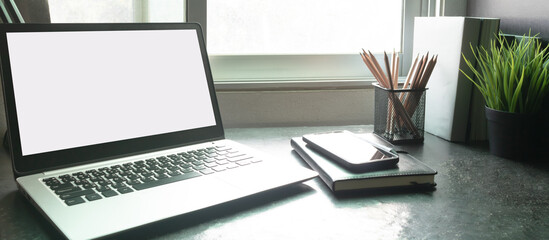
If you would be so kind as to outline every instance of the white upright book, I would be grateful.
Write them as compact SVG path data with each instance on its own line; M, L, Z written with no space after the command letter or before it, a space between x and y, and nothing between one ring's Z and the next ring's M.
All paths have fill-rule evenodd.
M438 61L427 86L425 118L425 131L450 141L462 142L467 141L471 124L470 114L473 85L460 71L460 69L470 73L463 59L463 54L467 59L474 60L470 46L476 48L479 44L483 35L482 30L483 19L479 18L459 17L416 17L414 27L414 55L423 54L438 55Z

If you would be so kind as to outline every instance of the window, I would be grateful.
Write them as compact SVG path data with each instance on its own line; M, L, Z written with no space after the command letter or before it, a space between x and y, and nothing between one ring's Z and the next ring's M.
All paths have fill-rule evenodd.
M95 22L181 22L185 20L185 0L164 0L160 1L148 0L48 0L51 20L52 23L65 23L78 22L82 23Z
M400 52L401 42L402 16L402 0L345 0L341 1L325 0L208 0L207 10L208 36L208 50L210 54L219 55L289 55L332 54L356 54L363 46L375 52L391 51L395 50Z
M421 1L389 0L344 0L340 1L322 0L207 0L207 41L214 78L218 82L317 82L360 82L371 77L359 54L362 48L381 55L384 51L391 52L395 51L400 53L401 57L407 57L403 53L412 46L405 43L412 39L409 22L413 22L413 17L421 14Z
M411 46L413 17L418 16L427 9L425 2L434 2L434 0L343 0L339 1L325 0L185 0L48 0L52 22L142 22L197 21L201 23L205 31L213 74L216 82L337 82L354 81L368 79L371 75L364 65L358 53L363 48L376 53L398 51L402 57L401 66L407 66L411 60ZM400 67L402 72L406 71L405 67Z
M80 0L49 0L50 16L52 23L90 22L134 22L133 4L134 5L132 1L114 0L84 1Z

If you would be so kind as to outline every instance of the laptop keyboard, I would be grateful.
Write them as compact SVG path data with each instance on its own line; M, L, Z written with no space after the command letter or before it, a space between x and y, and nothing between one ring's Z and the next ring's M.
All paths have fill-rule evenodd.
M241 152L234 148L223 146L216 146L195 150L132 162L67 174L46 178L42 180L55 194L69 206L80 204L129 193L201 176L229 170L260 162L261 160Z

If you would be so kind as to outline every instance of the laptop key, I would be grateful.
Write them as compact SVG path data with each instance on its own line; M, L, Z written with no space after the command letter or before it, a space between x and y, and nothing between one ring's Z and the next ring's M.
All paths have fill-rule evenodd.
M145 183L148 182L152 182L157 180L151 176L147 177L141 178L141 181Z
M129 185L133 185L140 184L142 183L138 180L130 180L127 182Z
M65 202L68 206L72 206L78 204L84 203L86 201L84 200L80 197L76 197L74 198L66 199Z
M159 174L155 176L157 179L164 179L170 177L165 173L161 173L163 174Z
M216 172L211 169L207 168L199 171L201 172L201 173L206 175L208 174L212 174Z
M228 170L229 169L233 169L239 167L240 165L230 162L232 163L229 163L223 166L226 166Z
M230 162L226 160L217 160L216 163L220 165L228 164Z
M200 165L198 166L194 166L193 169L198 170L202 170L207 169L204 165Z
M244 156L245 156L245 154L241 152L236 151L234 152L230 152L230 153L226 155L226 157L231 158L239 157Z
M247 160L241 160L236 162L237 164L241 166L248 165L252 163L250 160L246 159Z
M211 168L218 166L218 164L214 162L209 162L211 163L206 163L205 166Z
M74 185L70 182L66 183L61 184L61 183L55 185L51 185L50 188L50 189L55 191L56 190L67 188L73 187Z
M60 179L64 182L66 182L75 181L76 179L70 175L67 174L59 176Z
M237 162L243 160L250 159L253 157L251 156L246 155L242 155L240 156L233 157L226 159L229 161L233 162Z
M107 197L112 197L118 195L118 193L116 191L112 190L106 190L108 191L104 191L101 193L103 196L109 198Z
M92 183L85 183L87 184L83 184L82 187L85 189L90 189L96 187L96 185Z
M200 173L194 172L184 174L175 176L167 178L160 179L155 181L145 182L141 184L137 184L132 186L133 188L137 190L141 190L166 184L184 180L196 177L202 176Z
M107 186L111 184L111 182L107 180L101 180L97 182L98 185L103 186Z
M117 191L121 193L122 194L124 194L129 193L134 191L134 190L128 187L120 187L122 188L117 188Z
M56 194L59 195L65 194L67 193L74 192L82 190L83 189L77 186L73 186L73 187L64 188L56 190L55 191Z
M111 187L109 186L98 186L96 189L97 191L102 192L106 191L111 190Z
M54 185L60 184L59 180L58 179L54 177L50 177L50 178L43 179L43 182L47 185L49 186Z
M218 172L223 171L228 169L227 166L223 165L218 165L220 166L216 166L212 168L214 170Z
M102 180L103 179L97 176L93 175L91 175L89 180L93 182L97 182Z
M118 189L119 188L127 187L128 186L124 183L113 183L111 186L114 188Z
M99 195L100 194L94 193L92 194L86 195L85 198L89 201L93 201L98 200L103 198Z
M60 198L64 200L71 199L69 198L74 198L86 195L95 193L95 191L91 189L87 189L85 190L77 191L66 193L59 195Z
M127 179L131 180L135 180L139 179L139 175L133 174L131 174L127 176L126 175Z

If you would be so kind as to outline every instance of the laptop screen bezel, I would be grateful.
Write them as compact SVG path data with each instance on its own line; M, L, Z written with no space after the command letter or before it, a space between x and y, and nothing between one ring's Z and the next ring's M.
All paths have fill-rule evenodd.
M0 29L0 49L2 73L2 78L8 135L9 150L11 155L14 173L16 177L45 171L127 156L208 141L223 139L224 133L208 57L200 25L196 23L85 23L83 24L1 24ZM212 126L188 130L131 139L61 150L23 156L22 151L21 140L19 134L19 128L9 56L6 33L13 32L44 32L67 31L104 31L149 30L169 30L188 29L196 31L199 43L216 124Z

